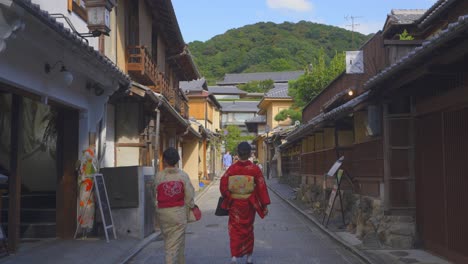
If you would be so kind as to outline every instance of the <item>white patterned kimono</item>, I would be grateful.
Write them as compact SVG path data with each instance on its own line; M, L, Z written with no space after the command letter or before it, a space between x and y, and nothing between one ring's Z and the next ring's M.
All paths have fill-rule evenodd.
M155 182L156 204L156 210L164 240L165 246L165 254L166 264L185 264L185 258L184 254L185 244L185 234L187 223L187 207L193 208L194 204L194 189L188 176L184 171L177 168L167 168L156 176Z

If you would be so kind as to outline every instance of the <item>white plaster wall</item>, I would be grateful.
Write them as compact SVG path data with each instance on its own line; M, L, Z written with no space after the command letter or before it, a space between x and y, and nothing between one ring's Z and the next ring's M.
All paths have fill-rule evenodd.
M139 0L138 6L139 8L139 37L140 45L146 46L148 51L151 53L152 51L152 42L151 44L152 36L152 20L150 12L145 2L145 0Z
M115 150L115 108L113 105L109 104L107 106L107 115L105 139L106 141L106 147L104 155L104 158L102 162L102 166L100 167L115 167L115 154L114 156Z
M80 152L88 147L89 132L96 132L97 122L103 118L105 104L110 94L117 88L118 84L107 74L100 69L98 65L94 65L92 60L84 58L71 48L70 43L59 36L28 13L26 12L20 19L26 24L24 30L17 33L16 38L11 38L6 41L6 49L0 53L0 81L11 85L17 88L60 103L80 111L79 146ZM62 83L59 73L61 63L48 74L44 71L45 63L52 65L61 60L74 78L73 82L68 88ZM50 12L61 12L66 13L66 1L47 1L34 1ZM90 80L98 82L106 87L105 93L100 96L96 96L86 88L86 83ZM86 26L83 21L77 21L74 25L82 31ZM79 19L72 14L73 21Z
M68 17L71 21L73 25L79 33L89 33L86 22L73 12L68 12L68 0L32 0L33 3L40 5L41 9L46 11L50 13L59 13L64 15ZM98 48L98 38L89 38L89 44L96 49ZM62 19L57 20L62 23L67 27L68 27L67 23Z

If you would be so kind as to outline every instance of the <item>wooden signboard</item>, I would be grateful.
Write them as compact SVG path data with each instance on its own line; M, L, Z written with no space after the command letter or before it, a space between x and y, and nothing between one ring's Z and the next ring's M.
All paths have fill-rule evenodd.
M341 180L344 173L344 172L345 171L340 169L344 159L343 155L335 162L327 173L326 173L326 177L325 177L324 182L326 182L326 178L327 177L335 177L336 181L336 184L334 184L328 203L325 213L322 220L322 224L325 224L325 227L327 227L331 214L332 214L334 205L336 200L336 196L338 195L340 200L343 225L345 225L344 212L344 210L342 202L341 189L340 190Z
M105 184L104 179L102 174L94 174L94 183L95 195L97 199L97 202L99 206L104 229L107 243L109 241L108 228L112 228L114 236L114 239L117 239L115 228L113 222L109 201Z

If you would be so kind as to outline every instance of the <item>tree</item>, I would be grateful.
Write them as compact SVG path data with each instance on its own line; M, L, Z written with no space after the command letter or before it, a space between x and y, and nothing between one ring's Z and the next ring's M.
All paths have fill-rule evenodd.
M302 121L302 112L300 108L292 107L293 108L285 109L281 110L275 117L274 119L277 121L283 121L289 118L291 119L293 123L296 121Z
M223 130L223 139L225 142L225 149L235 155L237 152L237 145L241 142L246 141L248 142L254 139L254 136L243 136L241 135L241 131L239 127L234 125L229 125L224 129Z
M403 32L403 33L399 35L399 39L402 40L414 40L414 37L409 34L405 28Z
M323 49L320 49L319 53L311 65L311 68L308 68L304 74L300 76L297 80L289 81L289 95L294 98L296 108L302 108L323 90L329 83L345 70L345 52L337 52L331 61L327 65L326 60L326 55Z

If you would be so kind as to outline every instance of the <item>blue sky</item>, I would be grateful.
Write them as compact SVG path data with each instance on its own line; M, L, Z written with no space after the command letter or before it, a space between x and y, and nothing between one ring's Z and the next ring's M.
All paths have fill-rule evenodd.
M429 9L437 0L309 0L172 0L176 14L185 42L190 42L196 40L205 41L228 30L257 22L268 21L279 23L286 21L293 22L303 20L332 25L350 29L347 25L351 24L350 16L356 17L357 31L367 34L375 32L381 29L389 12L393 9ZM348 15L348 20L344 18Z

